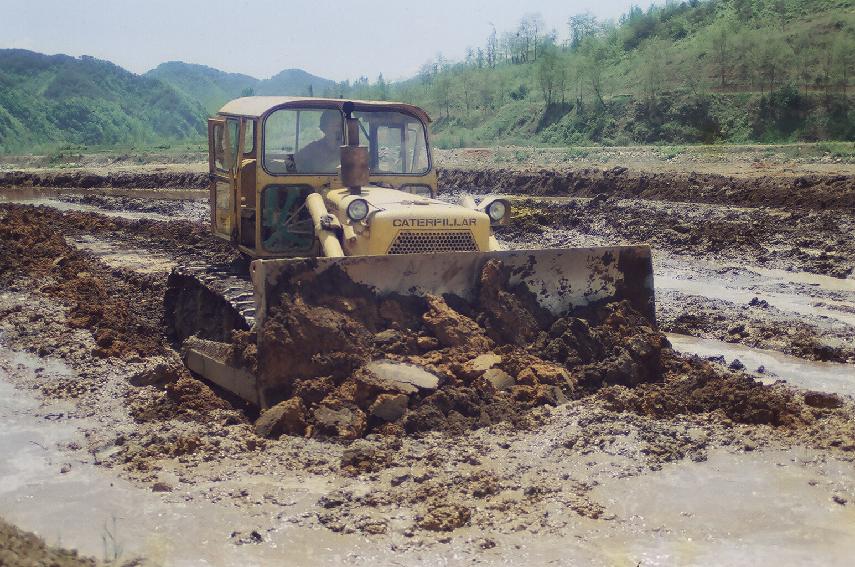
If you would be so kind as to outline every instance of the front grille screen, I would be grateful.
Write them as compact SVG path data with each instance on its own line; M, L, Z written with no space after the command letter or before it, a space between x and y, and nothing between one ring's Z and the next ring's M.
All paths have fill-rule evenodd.
M464 251L478 251L477 245L470 231L402 231L398 235L389 250L388 254L407 254Z

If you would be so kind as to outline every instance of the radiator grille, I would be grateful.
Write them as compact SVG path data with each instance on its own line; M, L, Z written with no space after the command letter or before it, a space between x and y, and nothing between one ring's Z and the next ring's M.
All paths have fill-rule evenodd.
M398 235L389 250L388 254L406 254L463 251L478 251L477 245L470 231L402 231Z

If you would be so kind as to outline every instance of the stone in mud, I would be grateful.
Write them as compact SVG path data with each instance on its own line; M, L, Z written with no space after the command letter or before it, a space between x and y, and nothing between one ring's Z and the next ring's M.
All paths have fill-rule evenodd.
M275 439L284 434L291 435L303 435L306 428L306 411L301 399L295 397L277 404L263 413L256 422L254 428L257 435Z
M330 401L325 403L313 411L315 426L315 431L322 436L338 437L346 440L359 438L364 434L367 423L365 413L358 408L347 404Z
M486 353L481 355L480 355L464 364L464 371L468 376L475 377L479 376L486 371L501 363L502 357L494 353Z
M388 454L375 444L364 439L359 439L350 444L343 452L340 461L340 465L342 469L350 469L351 472L362 472L375 471L381 469L388 460Z
M557 385L564 384L571 386L575 386L575 381L567 370L557 365L542 363L535 363L523 370L517 377L517 383L535 386L539 384Z
M496 368L491 368L484 372L483 377L486 380L498 391L508 390L515 385L515 379L503 370Z
M433 508L420 520L418 524L421 528L432 531L452 531L465 525L471 517L471 510L465 507L455 504L444 504Z
M409 400L408 396L401 394L380 394L369 409L369 414L380 418L386 421L395 421L401 418L407 410Z
M372 362L366 365L365 369L369 371L382 382L388 384L390 389L398 391L404 394L412 394L420 390L425 391L433 391L439 386L439 377L415 365L381 360Z
M424 314L422 318L425 325L438 340L443 347L466 347L477 352L486 351L492 349L492 341L484 335L484 331L476 322L454 310L440 297L430 295L426 297L428 304L428 309Z
M129 379L130 383L135 386L145 386L163 384L177 381L178 379L186 370L180 360L174 357L156 357L149 360L154 364L146 364L145 368L133 374Z
M804 402L809 406L822 409L833 409L842 407L843 401L837 394L814 391L808 391L804 393Z

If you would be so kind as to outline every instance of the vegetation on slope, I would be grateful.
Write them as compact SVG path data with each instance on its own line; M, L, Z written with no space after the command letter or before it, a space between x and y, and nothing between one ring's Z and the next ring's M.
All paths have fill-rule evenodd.
M168 84L189 97L200 102L210 114L215 114L224 103L237 97L251 95L307 95L318 94L335 85L333 81L316 76L299 69L287 69L268 79L262 80L246 75L225 72L202 65L179 62L167 62L146 73L145 76L158 79Z
M151 143L200 137L204 135L206 113L198 102L191 100L160 81L135 75L111 63L86 56L76 58L63 55L48 56L24 50L0 50L0 154L44 145L57 146L65 144L84 145Z
M453 64L441 57L425 65L417 78L390 86L382 80L340 84L326 94L371 98L393 98L413 102L428 109L436 119L434 130L441 146L492 144L498 142L565 144L591 143L620 144L654 143L773 142L822 139L855 140L855 116L852 112L851 83L855 65L855 2L849 0L691 0L670 2L643 11L635 7L617 23L599 22L587 13L568 19L567 41L557 42L557 31L547 31L540 16L525 15L517 29L498 35L494 30L483 47L469 50L464 61Z

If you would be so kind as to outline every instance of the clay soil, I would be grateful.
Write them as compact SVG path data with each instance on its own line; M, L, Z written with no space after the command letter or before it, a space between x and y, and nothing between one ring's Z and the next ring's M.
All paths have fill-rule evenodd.
M526 197L513 203L514 217L498 236L509 246L522 248L646 242L655 250L657 277L674 282L731 282L750 299L705 296L676 284L657 293L657 327L620 302L560 318L545 318L509 288L501 264L489 264L482 274L477 302L450 305L440 298L374 305L346 289L286 290L265 331L281 348L275 359L262 362L290 377L274 419L187 372L168 337L161 304L169 268L151 269L152 263L240 265L240 259L197 220L126 220L107 215L121 208L146 212L144 200L105 198L94 186L197 187L195 177L99 177L73 171L68 178L5 176L30 186L71 185L102 214L16 204L0 204L0 329L3 348L65 362L75 375L56 378L45 373L27 374L0 360L9 381L49 402L67 403L63 417L82 431L83 440L60 448L72 462L101 467L148 490L247 511L246 523L231 535L235 545L265 541L282 525L360 536L395 552L463 553L471 561L496 561L516 537L568 537L580 521L619 525L626 520L593 492L605 480L655 473L668 463L703 462L712 452L815 451L825 460L855 460L855 405L849 396L760 379L757 372L675 352L665 333L673 332L790 354L802 360L855 364L855 326L845 322L852 298L844 288L853 271L853 185L851 177L741 179L664 174L642 176L613 170L567 173L470 172L442 173L444 199L501 188ZM268 488L234 490L224 481L253 477L324 480L325 488L292 514L293 496ZM400 390L371 369L377 360L418 366L437 378L435 385ZM855 491L851 476L830 488L829 501L844 507ZM190 219L184 202L163 200L151 212ZM776 299L806 296L817 314L794 313ZM94 254L94 244L148 255L136 261ZM819 277L823 285L800 282L770 283L762 279L771 273ZM234 354L250 367L258 362L250 347ZM843 314L837 321L822 315L826 309ZM235 337L247 348L253 336Z

